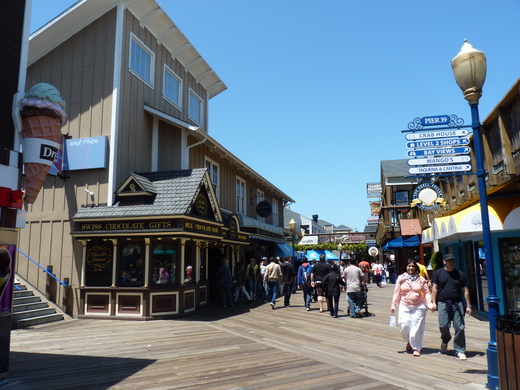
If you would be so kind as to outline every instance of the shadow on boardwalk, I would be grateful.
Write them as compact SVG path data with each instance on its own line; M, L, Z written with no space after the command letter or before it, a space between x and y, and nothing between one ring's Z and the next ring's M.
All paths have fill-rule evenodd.
M354 319L341 310L339 318L333 318L327 312L319 313L316 304L310 313L304 310L301 292L292 296L291 307L273 309L268 305L240 303L234 307L223 308L215 304L189 318L180 320L141 322L98 320L81 320L56 323L12 332L10 374L0 385L0 389L265 389L484 389L487 377L487 362L485 354L489 332L488 323L474 318L467 318L468 361L461 361L439 351L440 342L436 314L428 313L424 345L421 357L415 358L405 351L405 343L400 336L398 328L390 328L388 324L392 285L376 288L371 284L368 295L370 317ZM347 309L343 295L339 310Z

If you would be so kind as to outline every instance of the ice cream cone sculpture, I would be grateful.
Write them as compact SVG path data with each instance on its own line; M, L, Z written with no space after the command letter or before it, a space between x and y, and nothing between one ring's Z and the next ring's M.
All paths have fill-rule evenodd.
M61 127L66 117L64 110L67 104L61 99L59 91L50 84L41 83L34 86L25 95L21 102L23 108L20 113L22 120L22 143L23 161L25 168L25 200L30 204L34 203L50 169L60 145Z

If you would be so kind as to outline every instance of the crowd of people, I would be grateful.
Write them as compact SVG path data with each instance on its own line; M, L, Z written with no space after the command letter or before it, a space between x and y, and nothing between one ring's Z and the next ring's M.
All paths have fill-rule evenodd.
M443 259L445 267L435 272L430 280L425 266L421 264L419 256L408 260L404 272L398 275L392 260L381 265L377 259L371 264L364 258L359 262L352 258L348 259L348 265L342 259L337 264L331 261L326 261L326 256L321 254L318 261L304 257L301 266L296 270L290 256L281 259L277 257L263 257L259 265L253 257L245 268L238 261L233 277L227 259L223 260L219 273L223 306L234 306L242 293L248 303L255 301L269 304L275 311L277 298L283 296L283 307L291 307L290 301L293 291L297 289L302 291L304 307L306 311L311 311L311 303L318 303L319 313L328 312L334 319L338 317L341 292L345 291L348 304L348 314L353 318L363 317L362 309L367 305L366 293L368 285L371 281L380 288L384 283L395 284L393 296L390 308L391 315L397 314L402 337L407 342L405 349L417 357L421 355L427 310L438 311L438 319L441 336L441 351L446 351L451 338L450 327L453 326L455 332L453 345L456 357L462 360L466 360L465 324L463 316L472 314L467 279L463 273L455 268L455 258L453 254L447 254Z

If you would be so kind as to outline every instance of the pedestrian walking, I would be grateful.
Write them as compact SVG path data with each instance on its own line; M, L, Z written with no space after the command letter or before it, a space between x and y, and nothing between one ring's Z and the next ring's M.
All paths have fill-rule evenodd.
M247 291L245 287L245 276L244 271L242 268L242 264L238 261L235 266L235 276L236 284L234 298L234 303L237 303L240 293L241 293L246 297L248 305L251 301L251 298Z
M356 260L352 257L349 261L349 266L344 269L343 277L346 283L347 300L349 304L350 314L352 318L362 317L361 313L362 299L362 293L363 284L366 289L366 281L363 273L361 269L356 266Z
M283 290L284 298L284 307L290 307L290 300L293 288L294 283L297 275L293 265L292 264L291 257L287 256L284 262L283 261L281 267L283 275L284 292Z
M332 264L331 268L328 274L324 277L323 282L324 287L326 291L326 295L328 300L328 304L330 311L330 315L336 318L338 317L340 294L341 294L340 287L347 285L338 272L338 267L336 264Z
M245 272L246 280L250 296L253 301L256 301L257 283L259 272L259 267L256 263L256 258L251 258L249 263L246 268Z
M430 284L430 279L426 268L427 267L422 264L421 263L421 257L418 255L414 257L415 262L416 261L418 268L418 274L421 276Z
M307 257L304 256L302 265L298 268L298 279L297 281L298 289L302 289L304 304L306 311L311 311L310 307L312 295L311 276L312 269L312 265L308 261Z
M384 267L380 264L378 260L375 260L373 265L372 266L372 270L373 280L376 284L377 286L381 288L382 279L382 275L384 271Z
M267 283L271 296L270 304L273 310L276 308L276 300L279 290L279 286L283 280L283 276L282 271L280 265L275 262L275 258L271 257L269 260L270 262L265 271L264 279L264 283Z
M221 291L222 297L223 307L227 307L227 305L234 306L232 297L232 293L233 281L231 271L229 267L229 261L225 258L222 260L222 264L218 271L218 275L220 279Z
M433 309L432 297L429 290L427 281L422 276L418 275L418 267L415 259L409 259L407 263L406 271L397 278L390 311L393 315L398 304L398 321L400 324L400 331L403 338L407 342L406 351L413 351L413 356L420 357L424 336L425 322L427 309Z
M434 309L438 310L439 327L441 335L441 351L446 351L450 340L451 340L450 327L452 321L455 332L453 345L457 359L466 360L465 318L465 314L472 315L469 291L467 287L468 282L466 276L459 270L455 269L455 256L452 254L446 254L443 259L445 267L436 271L433 275L432 280L432 297ZM467 306L466 308L462 299L464 299Z
M365 278L366 283L369 284L370 284L370 263L364 258L363 257L359 263L359 267L362 271Z
M267 301L267 285L264 281L265 271L267 267L268 263L268 258L266 257L262 257L262 261L259 267L259 275L257 281L257 293L259 297L259 301L262 302L266 303Z
M311 274L311 286L316 288L317 294L317 299L320 311L320 313L324 312L323 303L325 299L325 291L323 287L323 280L330 270L330 265L326 263L326 259L324 254L321 254L319 258L319 262L313 266ZM327 310L331 309L330 306Z

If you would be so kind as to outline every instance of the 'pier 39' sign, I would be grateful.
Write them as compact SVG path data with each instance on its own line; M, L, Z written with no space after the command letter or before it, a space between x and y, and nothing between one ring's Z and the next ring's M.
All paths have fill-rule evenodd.
M408 148L407 156L413 158L407 161L410 166L408 172L413 175L428 174L440 174L464 172L470 171L472 167L469 163L471 159L468 155L471 149L466 145L470 145L469 132L467 129L461 129L463 121L456 119L454 125L453 120L456 116L441 115L439 116L433 116L418 118L408 126L412 131L407 133L405 137L407 141L406 147ZM422 128L426 126L447 126L426 130Z

